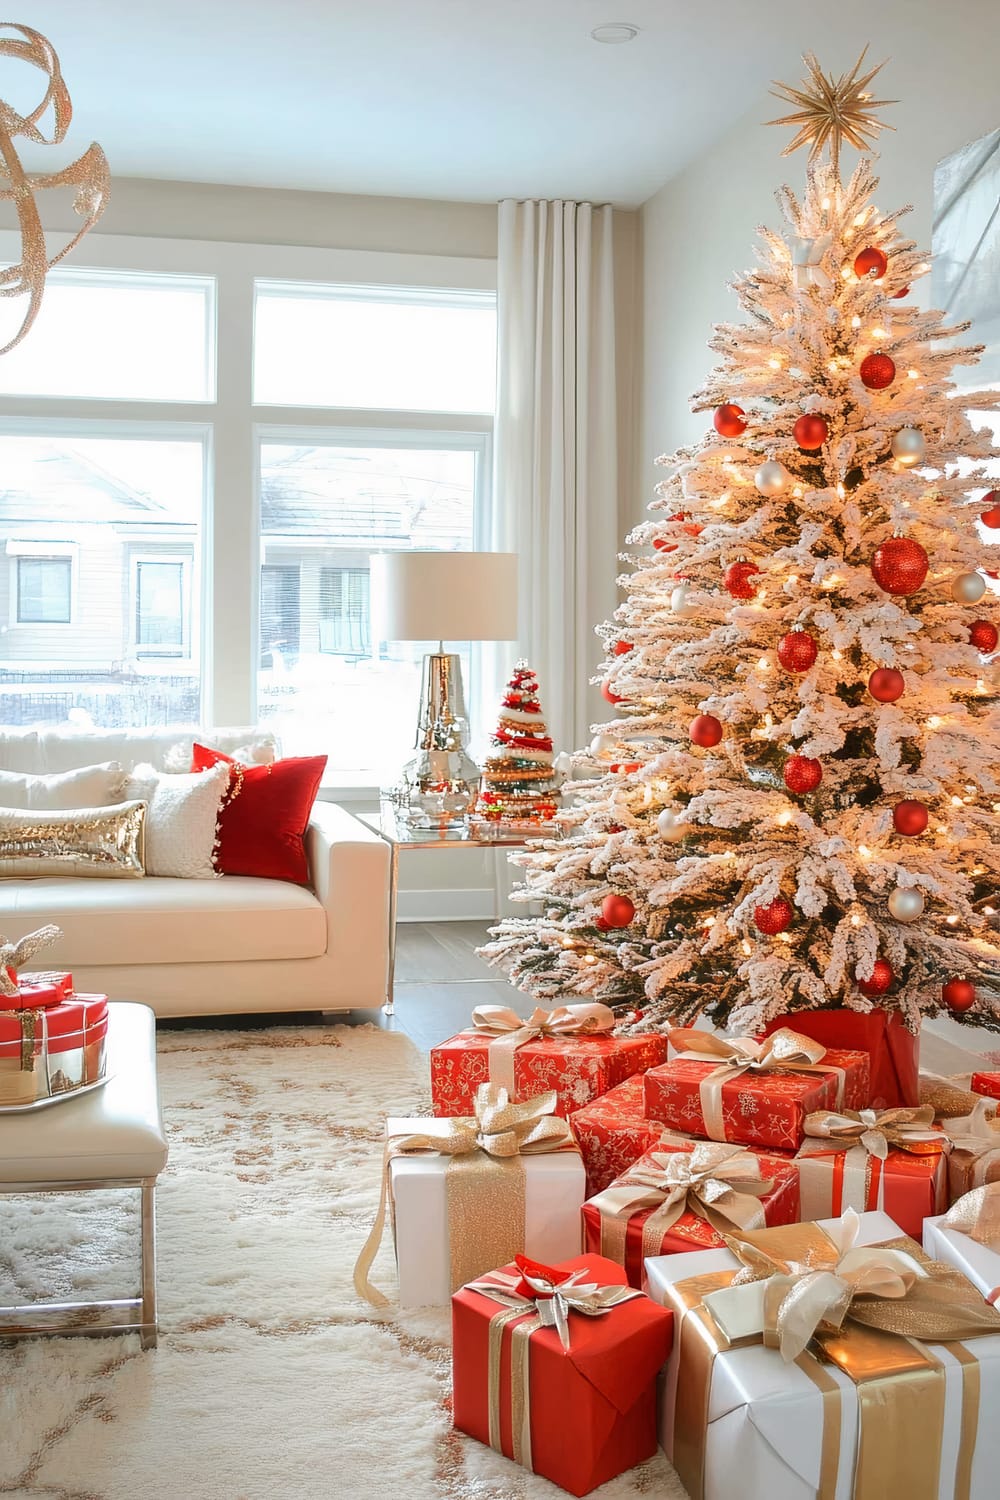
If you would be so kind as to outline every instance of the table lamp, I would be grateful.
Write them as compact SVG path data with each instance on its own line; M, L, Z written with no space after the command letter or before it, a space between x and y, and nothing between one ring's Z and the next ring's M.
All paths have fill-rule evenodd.
M429 827L461 822L476 801L480 772L467 750L468 728L459 655L444 651L444 642L514 640L517 636L517 555L510 552L406 552L375 554L371 559L373 635L377 640L438 641L438 649L424 656L414 758L408 763L391 797L402 817L416 826Z

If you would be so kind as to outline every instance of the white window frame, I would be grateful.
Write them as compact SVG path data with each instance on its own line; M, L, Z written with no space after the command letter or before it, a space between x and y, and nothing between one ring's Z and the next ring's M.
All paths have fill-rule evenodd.
M71 541L11 538L6 541L6 552L9 559L9 627L14 629L49 632L74 626L78 623L78 587L79 545ZM22 621L19 614L20 596L20 561L25 558L39 560L68 561L70 565L69 619L62 621Z
M195 560L191 553L181 551L174 544L164 543L163 548L145 546L132 552L129 561L130 580L129 593L129 650L140 662L148 659L158 661L191 661L192 578ZM147 645L139 641L139 571L142 564L167 564L181 568L181 641L179 645Z

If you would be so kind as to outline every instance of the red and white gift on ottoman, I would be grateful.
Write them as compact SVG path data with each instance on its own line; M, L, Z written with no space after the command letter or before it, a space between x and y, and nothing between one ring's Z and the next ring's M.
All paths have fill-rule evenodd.
M903 1232L919 1240L926 1216L943 1213L948 1203L947 1135L933 1126L933 1109L928 1107L843 1112L820 1111L805 1120L805 1140L794 1160L799 1172L803 1222L838 1217L847 1209L887 1212Z
M461 1288L452 1299L454 1426L571 1493L580 1497L654 1455L657 1447L655 1382L672 1349L673 1314L626 1285L622 1267L596 1256L580 1256L548 1268L519 1257L517 1262Z
M661 1032L629 1037L611 1035L618 1021L609 1007L595 1002L544 1010L539 1008L526 1020L507 1007L491 1005L475 1007L472 1027L431 1050L432 1111L439 1117L471 1114L477 1088L488 1081L506 1088L511 1099L518 1101L555 1089L558 1100L556 1113L565 1117L628 1078L662 1062L667 1054L667 1039Z
M108 1001L105 995L76 994L61 1003L35 1008L0 1009L0 1107L21 1109L56 1100L103 1081L105 1074L105 1053L108 1019ZM0 1007L7 1003L5 996L0 998Z
M642 1075L635 1075L569 1116L570 1124L581 1150L587 1174L587 1194L591 1197L601 1192L658 1143L664 1129L660 1122L648 1120L645 1113L645 1089Z
M796 1150L802 1143L805 1116L819 1109L863 1108L867 1100L870 1074L868 1053L833 1051L788 1029L779 1030L761 1042L750 1037L726 1038L695 1029L674 1029L666 1034L676 1054L668 1063L648 1071L645 1077L646 1115L686 1134L781 1150Z
M724 1246L724 1234L799 1221L799 1175L793 1160L749 1152L741 1146L701 1141L687 1146L664 1144L635 1163L620 1179L583 1205L584 1247L624 1266L631 1286L645 1286L644 1262L647 1257Z

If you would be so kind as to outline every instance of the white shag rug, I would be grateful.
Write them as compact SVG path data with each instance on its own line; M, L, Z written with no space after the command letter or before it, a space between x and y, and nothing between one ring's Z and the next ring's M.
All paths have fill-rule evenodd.
M376 1208L383 1116L427 1111L426 1061L402 1034L341 1026L245 1031L160 1031L158 1068L172 1159L158 1186L159 1348L142 1354L136 1337L0 1341L0 1495L58 1500L350 1500L553 1500L564 1492L451 1429L448 1313L379 1314L355 1297L351 1270ZM133 1195L110 1193L0 1199L0 1302L133 1294L137 1279ZM683 1500L684 1492L662 1454L593 1493L601 1500ZM377 1263L375 1282L391 1292L394 1277L389 1243Z

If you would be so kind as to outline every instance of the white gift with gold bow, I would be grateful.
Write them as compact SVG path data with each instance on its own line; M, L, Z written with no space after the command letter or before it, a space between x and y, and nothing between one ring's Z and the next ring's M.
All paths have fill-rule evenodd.
M955 1266L989 1299L996 1302L1000 1293L1000 1182L992 1182L974 1189L955 1202L946 1214L925 1218L923 1230L924 1250L934 1258Z

